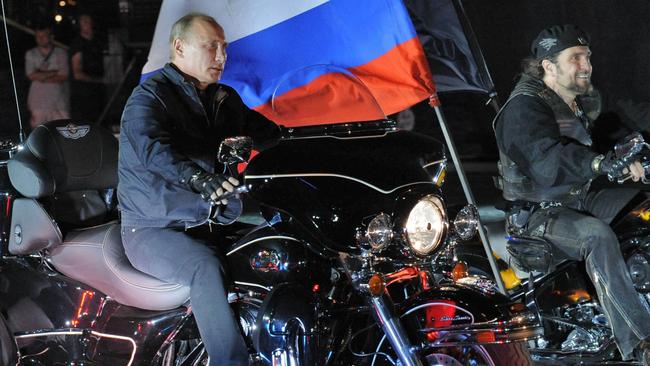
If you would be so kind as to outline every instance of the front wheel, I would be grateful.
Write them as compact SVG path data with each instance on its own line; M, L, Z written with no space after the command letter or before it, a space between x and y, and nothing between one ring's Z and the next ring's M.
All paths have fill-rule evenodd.
M446 348L442 348L428 353L424 358L426 361L425 366L463 366L467 365L488 366L528 366L533 365L528 349L524 343L518 343L504 344Z
M522 342L516 342L516 343L476 346L484 349L489 356L495 366L503 366L507 365L512 366L531 366L534 364L532 360L526 343Z
M442 347L428 351L422 356L423 365L428 366L463 366L467 365L486 366L532 366L533 364L526 344L522 342L517 343L486 345L479 345L463 347ZM368 366L402 365L393 352L388 351L386 356L382 357L372 357L369 361Z

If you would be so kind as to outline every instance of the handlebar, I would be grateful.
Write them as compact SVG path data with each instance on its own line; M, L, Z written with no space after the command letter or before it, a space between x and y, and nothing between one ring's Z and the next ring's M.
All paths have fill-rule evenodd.
M233 192L227 192L222 195L216 201L211 199L210 203L212 206L219 205L219 202L225 199L228 199L234 197L232 196L238 197L239 195L240 194L249 192L249 188L244 184L242 184L234 188Z
M622 169L628 167L636 161L640 162L644 170L644 174L640 180L643 184L650 184L650 179L646 178L650 175L650 144L645 142L643 136L639 133L634 133L625 137L623 141L617 144L614 149L616 158L615 165ZM608 174L609 181L615 181L620 184L632 178L632 174L629 172L617 177Z
M644 170L644 175L641 179L640 181L644 184L650 184L650 171L650 145L646 154L641 154L641 158L639 160ZM630 179L632 175L628 174L625 180Z

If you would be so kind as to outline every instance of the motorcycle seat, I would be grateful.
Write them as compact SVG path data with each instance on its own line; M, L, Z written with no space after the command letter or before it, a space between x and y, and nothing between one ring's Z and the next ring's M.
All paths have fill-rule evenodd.
M69 277L82 282L106 294L121 304L149 310L166 310L178 307L186 303L189 299L189 287L176 284L166 283L139 271L133 267L126 256L121 239L120 226L116 221L89 228L73 230L66 235L62 244L49 250L49 260L57 270Z
M160 281L133 268L125 255L121 240L120 226L116 221L112 221L115 216L114 190L117 185L118 142L108 130L89 124L79 124L71 120L57 120L38 126L30 135L23 146L7 164L9 177L12 184L23 197L15 199L13 203L8 250L15 255L41 253L58 271L71 278L91 286L123 304L149 310L166 310L183 305L189 298L189 287Z

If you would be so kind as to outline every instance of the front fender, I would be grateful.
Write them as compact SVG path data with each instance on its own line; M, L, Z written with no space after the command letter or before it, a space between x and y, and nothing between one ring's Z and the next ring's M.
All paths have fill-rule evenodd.
M0 365L16 365L18 361L18 353L17 346L13 337L11 334L4 318L1 314L0 316Z
M515 342L538 338L543 332L538 316L524 305L520 303L513 303L505 296L498 293L490 294L465 286L454 284L450 284L429 289L422 292L401 304L398 309L404 325L412 340L424 347L454 346L462 344L470 345L477 344L494 344Z
M252 336L254 345L264 358L271 360L273 351L279 349L287 350L297 344L293 342L299 342L303 354L298 356L302 360L302 364L308 365L315 364L315 357L318 353L319 348L318 339L318 307L317 300L313 293L305 287L295 283L284 283L278 285L268 294L259 310L256 323L256 328Z

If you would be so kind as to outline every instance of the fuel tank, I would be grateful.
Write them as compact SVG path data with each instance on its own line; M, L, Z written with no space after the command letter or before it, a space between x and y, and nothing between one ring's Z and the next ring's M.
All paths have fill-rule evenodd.
M231 277L238 286L267 289L277 284L287 282L300 284L310 288L314 286L325 287L330 280L331 264L326 257L319 252L319 248L314 248L309 242L299 239L294 235L282 232L273 227L267 226L254 231L245 236L228 249L227 255L228 269Z
M252 159L246 170L245 180L251 195L262 207L267 220L279 213L290 216L317 241L321 242L334 251L354 249L354 232L364 218L392 210L404 191L416 186L426 185L438 190L431 177L436 165L444 162L444 147L438 141L426 136L404 131L397 131L391 121L297 128L288 131L276 146L262 152Z

